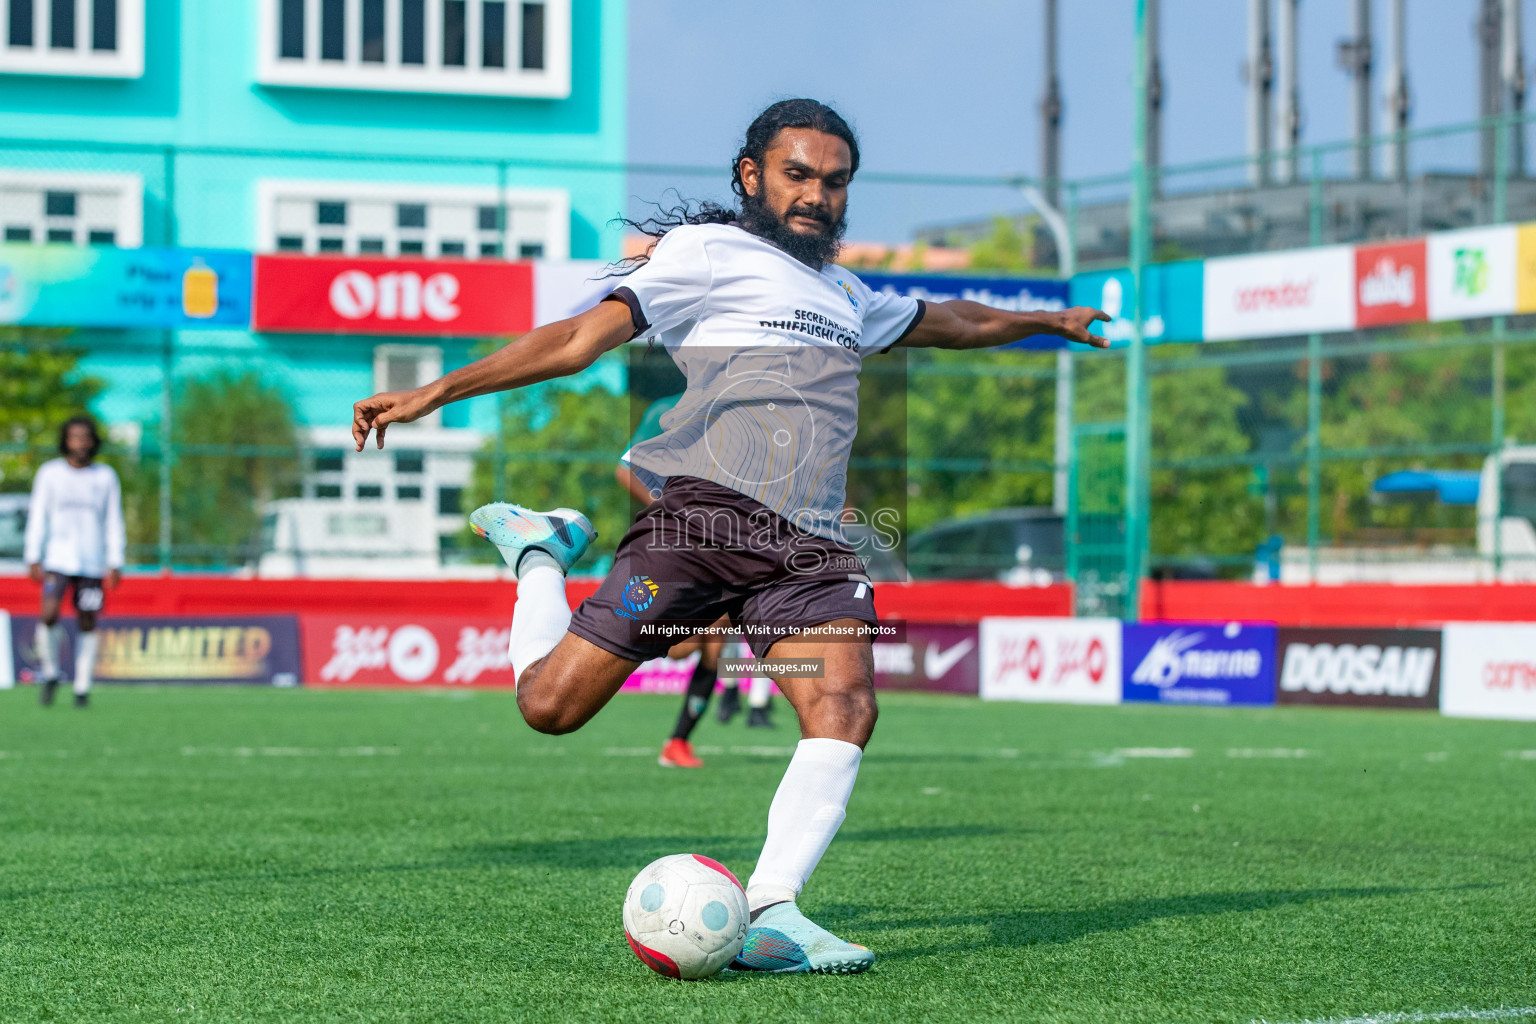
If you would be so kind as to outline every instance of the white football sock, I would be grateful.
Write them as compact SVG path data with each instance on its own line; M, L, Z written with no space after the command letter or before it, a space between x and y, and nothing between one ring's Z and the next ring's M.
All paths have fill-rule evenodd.
M749 708L768 708L771 698L773 684L771 678L759 676L752 678L749 693L748 702Z
M572 617L565 593L565 579L553 557L540 550L529 550L521 559L518 568L517 594L510 633L509 654L514 670L514 682L529 665L549 654L567 631Z
M96 663L99 639L98 634L93 630L79 633L79 641L76 647L74 693L79 696L89 693L92 685L94 668Z
M837 739L813 738L800 741L773 800L768 814L768 832L763 851L746 888L749 907L753 912L771 903L795 900L822 857L844 819L862 756L861 747Z
M65 631L62 623L56 622L50 627L39 619L35 629L35 644L42 680L55 680L60 676L59 663L63 637Z

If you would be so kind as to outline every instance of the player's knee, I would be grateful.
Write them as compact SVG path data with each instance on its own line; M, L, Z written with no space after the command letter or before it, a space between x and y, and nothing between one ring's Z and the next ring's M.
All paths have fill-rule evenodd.
M844 717L853 728L866 734L874 729L879 713L877 701L872 687L861 687L842 695Z
M95 628L96 622L94 613L81 611L77 613L78 617L77 619L78 627L81 632L92 632Z
M50 612L46 610L40 615L40 621L47 627L52 627L57 624L59 617L59 611L55 609Z
M536 731L552 735L558 735L572 732L583 723L572 713L569 702L560 700L556 692L551 688L520 684L517 693L518 708L527 724Z

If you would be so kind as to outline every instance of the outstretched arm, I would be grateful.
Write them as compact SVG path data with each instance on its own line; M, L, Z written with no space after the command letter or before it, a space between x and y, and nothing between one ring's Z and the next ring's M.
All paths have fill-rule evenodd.
M1051 334L1099 348L1109 348L1109 340L1092 333L1091 324L1111 320L1107 314L1090 307L1074 307L1060 312L1046 311L1012 312L965 300L954 300L940 303L928 303L922 320L900 344L909 347L931 347L953 349L971 349L999 346L1037 334Z
M545 380L572 375L591 365L600 355L628 341L635 332L629 309L623 302L605 301L576 317L534 329L494 353L415 390L379 393L354 405L353 435L358 452L363 449L371 431L376 433L378 447L383 449L387 425L415 421L450 403L475 396L522 387Z

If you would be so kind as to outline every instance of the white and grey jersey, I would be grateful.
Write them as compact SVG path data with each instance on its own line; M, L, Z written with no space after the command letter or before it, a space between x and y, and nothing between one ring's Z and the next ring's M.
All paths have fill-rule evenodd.
M689 225L667 232L648 259L610 297L628 303L639 337L658 337L687 379L686 393L661 420L662 434L634 445L623 457L637 477L654 491L670 476L692 476L727 486L767 506L808 532L839 540L849 460L858 420L858 377L864 357L890 349L919 323L925 307L920 300L872 291L852 273L834 264L814 271L767 241L732 225Z
M24 559L30 564L39 564L48 571L67 576L103 577L107 570L123 567L126 541L119 478L111 467L97 462L77 469L61 457L44 462L34 478L24 542Z

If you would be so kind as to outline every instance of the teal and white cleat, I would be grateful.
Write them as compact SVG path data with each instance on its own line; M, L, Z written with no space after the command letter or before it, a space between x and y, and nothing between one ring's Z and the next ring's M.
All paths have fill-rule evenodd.
M470 524L473 531L496 546L509 566L516 572L519 560L526 550L541 549L555 559L562 573L567 573L596 536L596 531L583 513L567 508L560 508L547 512L534 511L512 504L497 502L478 507L470 516Z
M807 919L791 901L768 906L749 927L742 951L730 966L731 970L782 973L849 974L862 973L871 967L875 958L873 952L862 946L844 941Z

